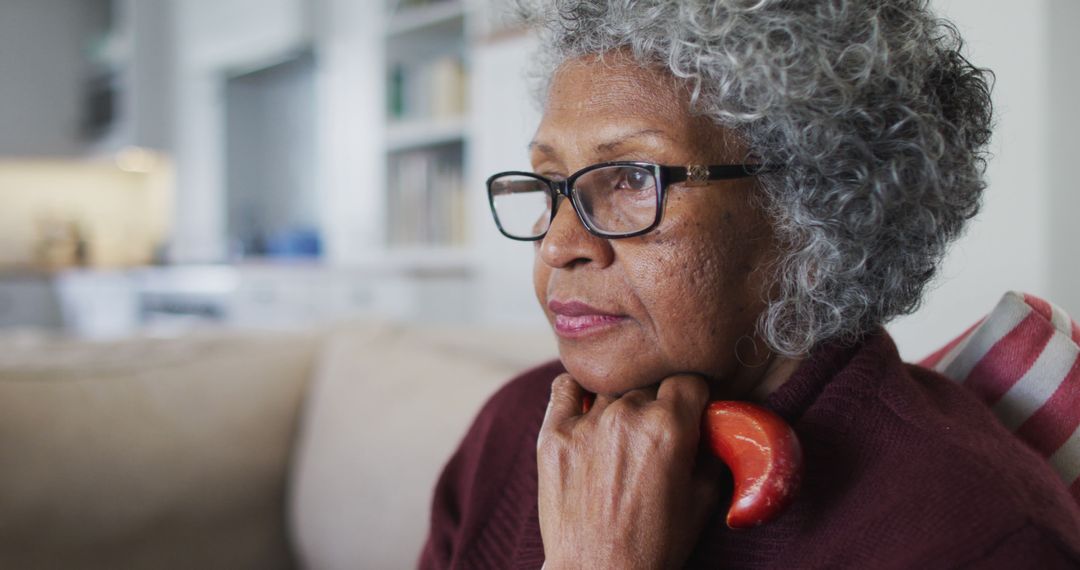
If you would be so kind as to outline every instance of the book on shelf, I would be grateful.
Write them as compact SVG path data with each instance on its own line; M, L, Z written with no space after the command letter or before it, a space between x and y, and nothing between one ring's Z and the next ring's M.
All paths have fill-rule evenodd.
M449 119L462 116L466 111L466 90L467 78L462 58L454 56L445 56L431 60L409 64L401 63L390 66L388 82L388 94L389 112L391 121L415 121Z
M391 6L398 11L402 11L416 8L420 8L435 5L442 5L455 3L460 0L391 0Z
M455 149L452 145L446 148L417 150L391 155L388 172L389 178L389 209L388 240L391 246L458 246L463 244L465 239L465 198L460 145Z

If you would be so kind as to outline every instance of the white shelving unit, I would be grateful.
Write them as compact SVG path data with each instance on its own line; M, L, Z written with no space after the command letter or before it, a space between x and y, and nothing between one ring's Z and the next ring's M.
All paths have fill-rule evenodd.
M229 0L229 10L184 3L177 4L179 51L177 92L181 194L177 204L178 245L170 258L186 264L224 259L221 196L225 190L220 137L224 116L217 103L224 71L275 61L301 47L311 46L316 62L316 156L310 173L311 191L318 194L319 227L324 239L324 257L316 263L292 265L257 260L239 267L238 293L228 318L243 323L288 321L298 315L339 316L371 311L402 318L425 320L527 321L537 312L529 282L532 246L502 239L493 227L482 182L495 169L528 168L525 148L537 118L520 77L530 52L521 38L493 37L485 23L492 3L486 0L443 0L417 5L407 0L317 0ZM434 232L425 239L390 239L404 215L415 215L416 207L401 207L395 160L434 151L450 155L446 162L456 169L455 230L444 236ZM459 65L461 90L458 112L414 113L395 108L391 83L395 67L442 61L446 72L448 57ZM232 25L228 13L247 13L256 25ZM161 293L164 309L174 308L168 301ZM427 188L412 198L428 198Z
M459 0L443 0L412 6L399 6L393 9L387 29L388 36L399 36L410 33L422 32L442 26L452 25L464 21L466 9L463 2Z
M442 145L449 143L462 142L466 139L466 132L467 122L464 116L430 120L408 120L391 123L387 128L386 148L390 153Z
M436 259L449 254L451 258L463 260L467 257L456 252L467 248L465 227L468 223L465 193L469 101L466 90L469 53L468 12L462 0L422 0L418 2L399 2L388 7L385 38L386 118L385 156L387 173L386 218L386 240L388 255L397 256L406 250L431 252L426 257Z

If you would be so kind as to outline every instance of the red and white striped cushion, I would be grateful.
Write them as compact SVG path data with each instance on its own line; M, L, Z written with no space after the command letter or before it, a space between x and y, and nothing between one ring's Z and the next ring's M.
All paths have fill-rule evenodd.
M990 406L1004 425L1048 459L1070 488L1071 495L1080 503L1080 327L1060 308L1037 297L1017 292L1008 292L989 315L919 364L937 371L971 389Z

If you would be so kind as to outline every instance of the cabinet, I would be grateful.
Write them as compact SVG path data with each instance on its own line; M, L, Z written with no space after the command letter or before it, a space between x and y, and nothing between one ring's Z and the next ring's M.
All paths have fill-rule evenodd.
M54 285L48 275L0 275L0 328L55 328L60 326L62 321L59 303Z
M129 273L122 271L73 270L46 271L14 270L0 274L0 328L25 328L63 331L69 334L89 338L104 338L124 336L135 331L138 326L134 283Z
M174 0L38 0L1 3L0 17L0 102L0 155L17 156L82 157L86 155L112 154L129 145L168 150L171 136L172 56L169 9Z
M464 322L471 319L468 302L469 285L465 275L455 268L447 267L441 270L429 268L421 276L409 267L382 264L334 268L300 263L293 265L248 265L234 268L236 288L224 297L225 321L231 325L252 328L284 328L313 323L329 323L352 319L385 319L416 322Z
M453 267L428 268L422 276L406 265L371 264L335 268L308 262L139 268L121 272L69 272L34 281L13 282L0 279L0 326L30 326L61 329L80 336L93 337L121 336L135 332L154 333L182 332L198 327L223 325L251 329L282 329L360 319L379 319L430 323L471 321L468 277ZM19 308L30 303L55 305L51 313L40 309L19 312ZM39 321L28 322L25 314L37 314ZM55 315L51 320L41 321L42 316Z
M129 147L147 148L167 152L173 149L173 104L175 57L172 28L171 0L95 0L87 5L100 7L98 12L105 16L89 39L87 51L88 66L83 93L81 129L90 154L113 155Z

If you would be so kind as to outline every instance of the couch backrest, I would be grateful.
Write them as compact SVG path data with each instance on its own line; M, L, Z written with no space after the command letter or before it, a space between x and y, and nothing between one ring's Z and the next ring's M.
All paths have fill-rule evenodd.
M551 331L465 328L440 329L383 325L338 332L325 344L308 397L294 463L289 515L298 557L304 567L322 570L365 568L414 568L429 525L430 502L436 479L481 405L496 389L520 371L557 355Z
M178 339L141 339L104 343L9 337L0 340L0 568L160 569L177 568L288 568L293 565L283 518L287 469L299 408L320 340L316 334L203 334Z

